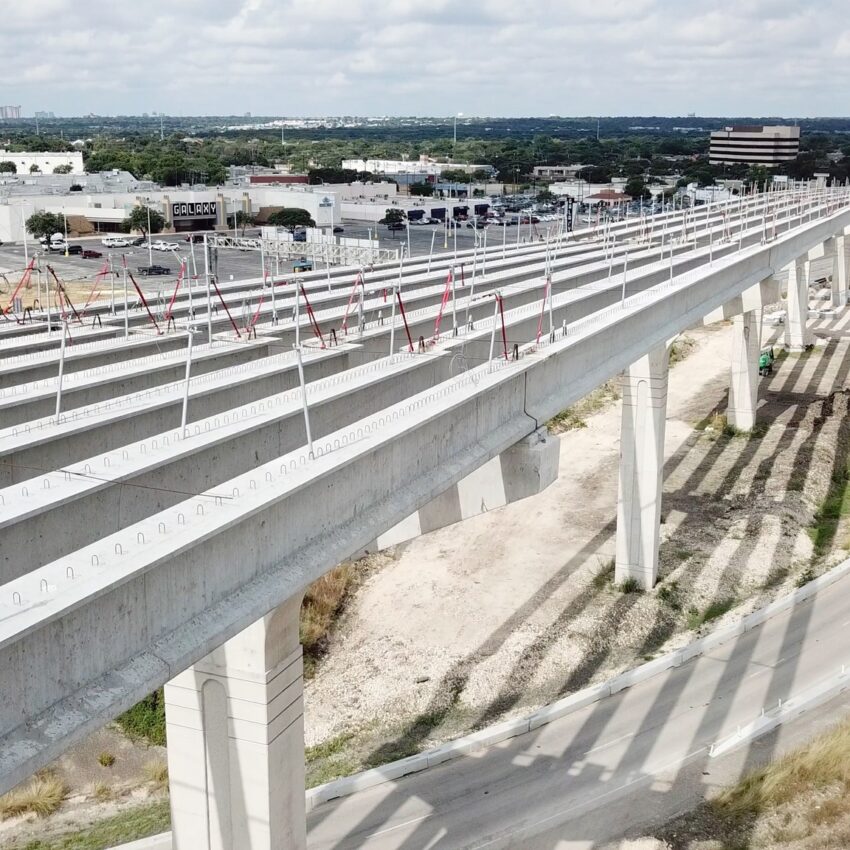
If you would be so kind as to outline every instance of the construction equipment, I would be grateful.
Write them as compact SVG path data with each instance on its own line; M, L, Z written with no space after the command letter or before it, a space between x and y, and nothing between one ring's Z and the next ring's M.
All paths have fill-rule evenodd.
M768 347L762 351L759 358L759 376L767 376L772 374L774 361L775 361L774 351L772 347Z

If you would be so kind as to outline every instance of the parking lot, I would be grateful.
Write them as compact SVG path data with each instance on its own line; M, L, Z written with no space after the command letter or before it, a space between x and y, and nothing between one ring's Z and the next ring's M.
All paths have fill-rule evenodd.
M0 244L0 295L16 285L26 265L26 254L31 258L36 252L42 269L49 264L62 281L93 282L107 260L111 260L114 270L120 270L123 256L144 291L158 292L178 274L180 259L185 259L191 273L202 275L204 270L202 245L194 244L194 259L191 245L182 235L166 234L158 238L179 244L179 249L175 253L158 251L140 247L108 248L101 245L101 235L69 239L69 244L99 251L103 258L84 259L78 255L66 256L62 253L47 253L32 239L26 253L22 244ZM443 225L413 225L409 227L410 249L413 256L427 255L433 246L434 253L445 251L473 249L476 230L464 224L447 232ZM261 276L261 259L258 251L219 250L218 259L219 278L224 281ZM408 229L391 232L386 226L357 221L344 221L340 224L344 229L337 237L377 238L381 248L397 250L408 244ZM486 237L488 246L501 244L504 238L509 245L516 240L518 228L490 226ZM151 263L169 268L172 274L148 278L138 275L137 268ZM545 236L547 227L554 231L556 223L542 222L535 226L534 235ZM280 263L281 273L292 273L294 260ZM248 228L245 236L257 236L259 230ZM528 236L528 226L523 224L522 237ZM484 241L484 233L478 231L479 240Z

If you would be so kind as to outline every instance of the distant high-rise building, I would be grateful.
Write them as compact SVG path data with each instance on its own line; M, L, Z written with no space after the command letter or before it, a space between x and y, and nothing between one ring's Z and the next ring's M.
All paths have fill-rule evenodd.
M34 117L40 119L51 119L55 117L54 112L50 111L37 111L34 113Z
M795 126L734 126L711 132L709 157L711 164L736 163L753 164L770 166L794 160L799 152L800 128Z
M21 105L14 106L10 105L2 105L0 108L0 119L19 119L21 116Z

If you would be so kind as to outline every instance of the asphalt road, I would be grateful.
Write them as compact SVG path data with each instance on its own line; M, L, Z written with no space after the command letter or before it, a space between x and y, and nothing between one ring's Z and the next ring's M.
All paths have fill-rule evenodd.
M326 804L308 815L309 850L421 850L425 848L522 848L526 850L561 850L597 847L646 822L662 821L698 800L710 785L734 781L742 769L771 759L784 738L802 737L808 724L835 719L849 707L847 695L754 744L719 759L709 759L708 746L792 694L837 672L843 662L850 662L850 579L844 579L809 601L710 653L531 733L463 759Z

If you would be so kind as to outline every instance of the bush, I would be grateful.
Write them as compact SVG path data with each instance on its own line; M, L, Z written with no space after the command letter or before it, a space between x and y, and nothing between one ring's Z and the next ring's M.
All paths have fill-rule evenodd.
M24 785L20 786L0 798L0 820L31 813L44 817L56 811L67 795L68 790L64 782L50 772L41 772Z
M163 690L159 689L150 695L117 718L117 723L130 738L143 739L154 745L166 745L165 708Z

